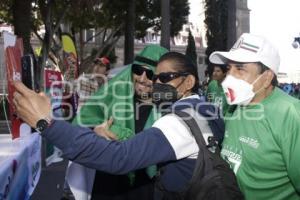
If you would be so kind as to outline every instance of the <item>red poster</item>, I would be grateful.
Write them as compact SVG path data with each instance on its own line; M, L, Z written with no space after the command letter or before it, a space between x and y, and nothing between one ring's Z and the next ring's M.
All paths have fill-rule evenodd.
M22 122L15 114L15 110L13 106L13 94L15 91L15 89L13 85L13 81L17 81L15 80L21 81L21 57L23 53L22 43L22 39L17 39L15 46L7 46L5 49L5 53L6 69L7 73L8 89L9 110L10 115L9 116L10 119L12 124L12 138L14 139L19 137L20 135L20 126Z
M45 91L47 95L51 98L52 110L52 117L54 117L58 119L60 119L63 117L62 104L63 95L62 80L62 76L61 72L47 69L45 71Z
M55 83L55 87L57 87L61 88L62 82L62 76L61 72L52 70L45 69L45 86L46 86L45 88L46 90L51 88L51 86L55 82L58 82L56 83ZM60 85L59 83L60 81Z

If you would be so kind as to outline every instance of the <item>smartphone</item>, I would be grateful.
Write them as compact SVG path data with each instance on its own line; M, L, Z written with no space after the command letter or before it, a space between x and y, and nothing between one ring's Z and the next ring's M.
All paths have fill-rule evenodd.
M21 62L21 66L22 82L29 88L33 90L35 90L35 85L34 68L35 70L34 63L34 58L32 54L27 54L23 56L22 55Z

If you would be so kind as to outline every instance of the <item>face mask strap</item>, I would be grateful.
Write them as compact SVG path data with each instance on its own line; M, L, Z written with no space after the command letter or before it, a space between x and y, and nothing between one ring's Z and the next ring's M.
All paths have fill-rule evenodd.
M180 87L183 83L185 81L186 77L184 77L184 79L175 87L176 89Z
M260 74L251 84L252 85L254 85L263 75L264 74Z
M255 79L251 85L254 87L254 85L263 75L264 74L260 74L256 79L256 81ZM255 92L253 91L255 94L255 95L259 93L263 90L263 87L262 87Z

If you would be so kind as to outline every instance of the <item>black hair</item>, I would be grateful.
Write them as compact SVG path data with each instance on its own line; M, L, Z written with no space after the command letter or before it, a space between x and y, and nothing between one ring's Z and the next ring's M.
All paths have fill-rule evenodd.
M222 70L223 74L226 74L228 70L227 64L222 64L224 65L220 64L216 64L215 63L214 68L217 67L218 67Z
M192 92L197 93L198 93L199 85L199 79L198 74L197 67L189 57L183 54L176 52L169 52L160 57L158 64L166 60L174 62L174 64L173 66L175 70L179 72L184 72L193 75L195 78L195 84L193 88L192 87Z
M260 72L261 74L268 70L272 70L271 69L262 63L260 62L258 62L258 66L259 65L261 69ZM271 85L274 86L278 86L279 83L278 82L277 76L274 72L274 76L271 82Z
M271 69L262 63L260 62L255 62L260 68L260 74L264 73L265 71L269 70L273 71ZM274 72L274 76L271 82L271 85L274 86L278 86L279 84L277 77L277 76ZM236 62L232 61L237 65L241 65L237 67L242 67L243 64L246 64L241 62Z
M111 65L110 67L110 63L106 63L106 64L102 62L100 58L97 58L93 61L94 65L102 66L100 67L105 67L107 72L109 69L110 71Z

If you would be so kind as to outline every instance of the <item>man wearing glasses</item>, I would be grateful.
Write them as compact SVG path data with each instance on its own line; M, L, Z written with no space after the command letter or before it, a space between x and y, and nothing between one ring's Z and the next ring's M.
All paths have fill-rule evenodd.
M42 114L35 114L32 118L32 113L39 107L40 103L46 101L45 97L35 94L20 83L14 83L17 91L14 95L14 104L17 108L18 115L33 127L40 131L44 137L48 138L52 142L60 147L68 158L91 168L102 170L114 174L122 174L154 164L161 164L161 169L155 192L156 199L180 199L184 196L189 195L181 193L189 186L196 164L199 148L190 128L186 126L182 120L172 113L167 114L161 117L149 128L124 141L110 141L101 137L96 136L94 132L87 128L77 126L73 126L65 122L55 120L51 120L46 121L43 116L49 116L49 107L44 108ZM163 55L158 62L155 76L152 77L154 81L153 88L153 94L159 94L156 100L159 102L172 102L172 109L177 109L186 110L186 114L190 113L200 125L206 145L209 143L209 138L213 137L219 141L223 133L224 123L219 117L215 107L204 102L194 93L198 91L199 84L197 69L191 60L185 55L175 52L170 52ZM129 196L129 200L138 199L145 199L144 196ZM146 199L152 198L151 193ZM206 195L215 195L210 193L206 193ZM141 75L146 75L145 70ZM110 192L108 187L106 192Z
M91 127L100 135L111 140L126 140L132 137L137 133L151 126L157 117L161 116L153 109L151 98L153 73L159 59L167 50L157 45L148 45L136 56L133 64L128 65L125 69L113 78L93 95L80 110L73 122L75 124ZM98 171L96 174L92 194L92 199L111 200L117 198L120 200L125 199L152 199L153 189L151 177L155 175L156 171L154 166L144 169L136 171L127 175L112 175Z

